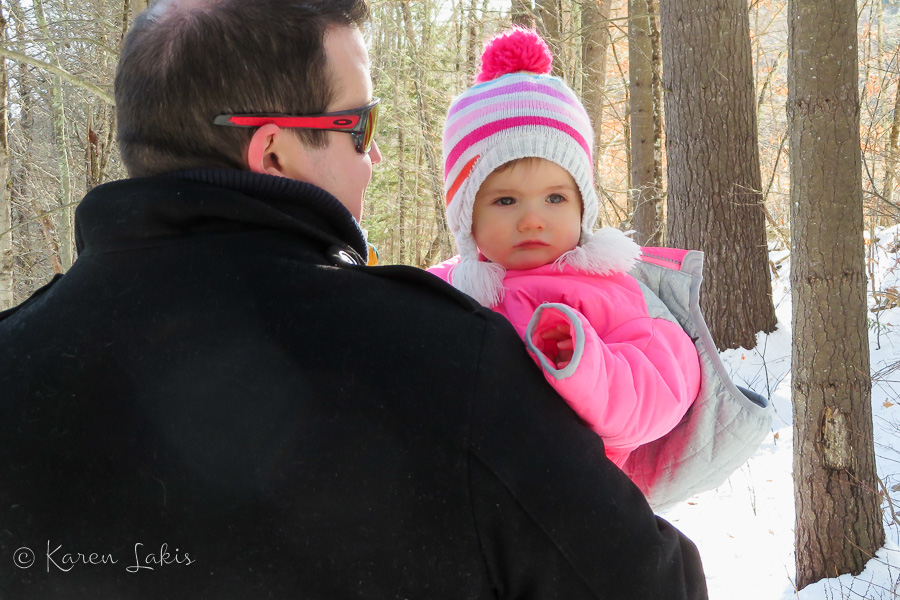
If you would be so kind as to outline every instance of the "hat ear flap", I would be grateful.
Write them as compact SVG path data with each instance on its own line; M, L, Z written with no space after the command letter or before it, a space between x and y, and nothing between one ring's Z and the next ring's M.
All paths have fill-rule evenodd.
M634 265L641 255L641 248L625 233L615 228L605 227L596 231L592 234L584 233L582 243L575 248L563 254L554 263L559 266L570 266L581 271L603 275L613 272L628 272Z

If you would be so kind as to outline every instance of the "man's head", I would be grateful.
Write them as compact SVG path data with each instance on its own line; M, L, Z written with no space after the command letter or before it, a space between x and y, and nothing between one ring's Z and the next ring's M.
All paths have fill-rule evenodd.
M257 129L215 126L212 121L220 114L272 113L308 115L356 108L370 103L372 94L366 50L359 29L369 15L365 0L162 0L136 20L125 41L115 82L119 139L123 160L130 176L146 176L185 168L228 167L284 175L319 185L338 197L358 218L372 163L381 159L376 146L368 156L357 153L350 134L309 130L284 130L272 125Z

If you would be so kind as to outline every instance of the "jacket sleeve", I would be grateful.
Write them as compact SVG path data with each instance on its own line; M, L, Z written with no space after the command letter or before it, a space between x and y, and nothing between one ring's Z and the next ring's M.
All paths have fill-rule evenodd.
M545 599L558 598L577 600L587 598L661 600L702 599L708 596L698 549L672 525L654 515L639 489L604 456L602 440L588 429L544 381L531 364L511 327L496 327L487 330L474 389L468 458L469 483L476 531L497 598Z
M647 317L630 320L608 333L601 339L583 314L573 307L556 303L546 303L537 307L525 332L525 340L532 357L541 367L547 380L584 420L602 437L611 456L630 451L667 433L678 424L699 392L700 378L699 360L693 342L678 325L663 319ZM574 353L571 362L564 369L557 369L544 353L545 342L540 334L559 325L567 325L574 343Z

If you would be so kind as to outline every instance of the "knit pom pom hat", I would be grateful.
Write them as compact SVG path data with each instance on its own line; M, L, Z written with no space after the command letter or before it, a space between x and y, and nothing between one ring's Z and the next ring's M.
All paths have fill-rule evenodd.
M569 172L578 186L582 199L581 239L577 247L559 257L555 264L572 266L588 272L602 274L630 269L640 252L639 247L617 229L605 228L599 237L592 232L598 215L598 200L593 183L593 132L587 112L572 90L560 79L549 75L552 67L552 54L543 39L534 31L516 27L493 38L486 44L482 57L482 66L473 86L452 101L448 112L443 140L444 180L447 219L461 258L452 275L452 284L488 307L502 300L505 269L500 265L481 260L472 233L473 208L476 194L487 177L503 164L522 158L540 158L554 162Z

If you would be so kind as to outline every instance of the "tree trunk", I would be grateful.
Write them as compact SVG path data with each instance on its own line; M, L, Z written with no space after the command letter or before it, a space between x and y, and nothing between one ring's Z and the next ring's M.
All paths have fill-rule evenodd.
M119 48L121 49L122 44L129 28L130 23L132 19L132 0L122 0L122 24L120 32L121 34L119 40Z
M898 79L895 94L892 123L890 130L888 146L885 153L884 178L882 184L882 194L875 197L882 201L874 203L877 208L873 208L873 224L883 227L888 227L900 220L900 207L895 200L895 185L897 181L897 171L900 154L898 150L898 129L900 129L900 79ZM876 51L877 61L876 68L878 73L884 73L890 68L884 64L884 57L890 52L885 43L885 27L884 2L877 2L875 6L877 15L877 38Z
M50 271L54 274L62 274L63 270L59 255L59 246L54 236L55 228L50 215L38 202L39 195L34 191L33 172L36 161L33 149L36 143L35 134L35 91L29 66L22 61L18 65L17 87L19 102L18 126L22 153L19 157L19 166L12 175L11 203L22 207L29 206L34 214L33 220L37 221L40 232L41 247L35 236L22 235L31 239L22 243L27 251L34 250L36 255L46 255L50 263ZM25 26L26 20L23 9L17 0L10 0L10 9L16 24L16 37L21 40L27 39ZM31 279L36 279L41 286L50 276L29 273ZM25 296L31 295L27 285ZM23 227L21 231L29 231Z
M561 26L562 16L560 0L536 0L538 30L549 46L554 56L552 75L563 78L565 71L564 67Z
M406 147L405 131L403 127L398 127L398 162L396 171L397 177L397 229L391 234L394 241L391 258L393 263L407 264L408 255L406 251L407 237L408 239L407 225L409 218L407 212L407 200L405 159ZM395 106L398 106L399 94L395 94Z
M426 256L426 261L432 260L444 245L449 237L449 231L444 213L443 198L443 186L440 180L439 170L441 166L437 159L433 141L434 137L431 133L430 120L426 110L425 101L421 84L423 77L420 66L409 4L409 0L404 0L400 5L404 21L408 48L413 68L411 75L414 84L417 107L417 118L423 135L424 155L428 169L427 179L435 211L435 216L438 226L438 239L442 240L437 246L437 250L432 251L435 247L434 243Z
M93 113L92 107L87 107L87 114L88 118L87 129L87 137L85 151L85 192L89 191L101 183L102 183L101 165L102 151L100 138L94 128Z
M532 28L535 24L530 0L511 0L510 14L511 20L513 25L518 25L527 28Z
M631 173L630 164L630 143L629 104L628 89L627 60L620 56L615 38L611 37L610 54L618 77L611 87L622 90L624 94L624 102L613 104L610 111L617 122L618 126L622 128L622 141L616 140L601 144L601 152L606 153L609 147L615 145L623 148L625 160L625 168L616 168L614 177L618 177L614 184L618 188L626 190L630 188ZM606 213L611 224L625 224L629 219L627 208L620 207L615 198L601 187L601 197L606 198L605 211L601 212L601 221ZM602 155L599 162L603 162ZM622 182L623 175L626 181ZM624 104L624 109L619 108Z
M605 99L607 53L610 41L609 30L609 19L612 0L586 0L582 6L582 64L583 72L582 101L593 125L594 135L592 154L594 162L595 178L598 182L597 171L597 163L601 149L603 110Z
M8 87L9 83L6 60L0 57L0 312L14 306L14 292L12 238L11 186L9 162L10 155L8 133ZM0 2L0 43L5 47L7 40L7 23L3 10L2 2Z
M790 146L793 330L792 370L794 417L794 465L797 588L844 573L858 574L885 540L876 488L866 312L857 50L856 11L855 0L792 0L789 10L789 112Z
M662 51L665 98L666 140L668 156L668 245L701 250L706 253L707 269L702 305L714 339L719 349L756 346L755 333L774 331L776 323L771 294L757 139L755 100L749 33L749 8L745 0L669 0L660 3Z
M652 68L651 86L653 91L654 152L655 160L655 169L654 173L655 187L659 195L660 199L657 209L659 224L658 228L659 236L648 241L662 245L666 243L665 209L666 201L665 180L663 170L664 118L664 98L662 80L662 65L659 11L659 0L648 0L648 7L650 11L651 46L652 50L651 60Z
M73 264L75 256L74 230L71 181L71 175L66 136L66 123L64 99L61 79L54 76L52 86L52 125L54 144L56 149L59 184L57 201L59 206L58 219L59 244L60 260L65 271ZM44 15L42 0L35 0L33 5L38 25L46 41L46 49L51 58L51 63L60 68L59 55Z
M895 199L896 195L895 188L897 179L898 167L900 163L900 81L898 81L895 96L892 123L889 136L889 143L885 167L885 176L882 197L885 207L885 213L889 215L888 222L896 222L900 217L900 207Z
M632 207L632 227L636 230L635 241L642 246L662 246L662 230L661 214L662 192L659 182L661 178L661 163L658 151L659 147L658 130L655 120L655 104L653 80L654 74L651 16L649 2L645 0L629 0L629 18L628 23L630 132L631 176L630 203Z
M478 16L478 4L477 0L471 0L466 19L467 27L466 62L466 72L468 81L472 81L477 72L480 70L480 64L481 46L479 38L479 34L480 26Z

